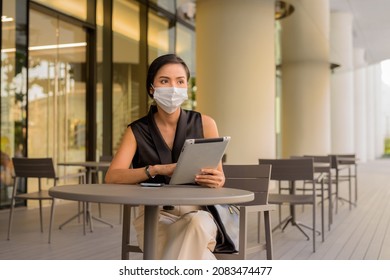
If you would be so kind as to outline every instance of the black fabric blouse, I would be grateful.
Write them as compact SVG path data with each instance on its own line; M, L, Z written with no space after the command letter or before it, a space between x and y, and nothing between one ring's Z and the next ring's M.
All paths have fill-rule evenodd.
M162 136L154 120L154 113L157 112L157 106L152 105L147 115L129 124L134 134L137 144L137 149L132 162L133 168L145 167L147 165L163 164L176 163L178 159L181 149L184 143L185 139L196 138L204 138L203 131L203 127L200 113L193 111L181 109L172 150L169 149ZM154 178L147 181L149 182L158 182L169 183L169 177L159 175Z

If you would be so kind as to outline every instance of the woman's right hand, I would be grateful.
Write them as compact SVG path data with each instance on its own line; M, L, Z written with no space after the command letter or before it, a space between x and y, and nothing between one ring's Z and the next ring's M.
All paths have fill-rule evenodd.
M154 174L162 175L171 177L176 167L176 163L171 163L173 164L167 164L155 165L150 167L151 171L154 171Z

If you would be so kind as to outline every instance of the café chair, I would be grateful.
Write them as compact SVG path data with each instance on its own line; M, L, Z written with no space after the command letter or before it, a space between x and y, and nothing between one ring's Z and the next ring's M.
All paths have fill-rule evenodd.
M95 181L98 183L104 183L104 177L108 169L109 168L100 166L95 169L95 170L90 171L93 173L91 174L95 176ZM103 155L99 157L99 162L111 162L113 157L114 156L108 155ZM98 203L98 207L99 217L100 219L102 216L102 214L101 203ZM120 209L120 219L119 219L121 222L122 209ZM100 181L100 175L102 179Z
M10 209L7 240L10 240L14 209L16 200L37 200L39 203L40 227L42 233L43 231L43 213L42 200L51 201L49 232L48 243L51 243L51 233L53 221L55 203L55 199L49 195L48 190L44 190L42 186L42 179L52 179L54 187L60 179L79 178L79 182L85 183L85 173L71 174L59 177L56 174L52 158L12 158L14 170L14 185L12 193L11 205ZM34 192L18 193L18 187L28 180L29 178L38 179L38 191Z
M331 183L329 179L331 176L331 157L327 155L322 156L318 155L304 155L303 158L313 158L314 169L315 183L317 195L320 199L319 204L321 208L321 222L322 242L326 241L325 240L325 201L328 200L328 231L332 230L331 229L331 225L333 221L333 205ZM302 188L296 188L297 191L302 191L303 195L313 190L305 186L312 185L312 181L304 181ZM294 158L301 158L303 157L291 157ZM304 206L303 204L302 210Z
M331 179L331 183L336 185L335 192L336 198L335 205L335 212L338 213L338 202L340 201L349 203L349 209L351 210L353 206L357 205L358 192L357 179L357 159L355 154L331 154L331 167L333 171ZM339 190L342 182L348 182L348 200L340 196L340 192ZM355 191L355 197L353 202L352 198L352 181L354 181Z
M228 165L224 164L223 168L226 180L225 183L224 188L233 188L247 190L253 192L255 196L254 200L243 204L238 204L240 212L239 217L239 248L237 253L228 253L224 254L220 253L214 255L219 259L247 259L248 255L260 252L266 249L266 255L268 260L272 260L273 256L272 245L272 232L270 211L276 210L275 206L268 203L269 186L271 166L267 164L243 165ZM248 227L249 221L248 219L249 213L257 213L258 220L257 229L257 242L254 244L249 244L248 239ZM264 218L265 244L262 244L260 238L260 227L261 213L263 213Z
M130 232L131 234L131 222L132 210L134 211L135 210L135 206L129 205L121 205L123 208L123 213L122 218L123 216L122 237L122 246L121 259L124 260L129 260L130 254L129 255L130 252L139 253L143 253L139 246L135 244L131 244L130 241L131 237Z
M96 182L99 183L103 184L105 175L108 169L108 167L104 167L100 166L95 170L91 172L94 174L95 174ZM99 162L111 162L113 158L113 156L109 155L103 155L99 157ZM119 211L119 223L123 222L122 221L123 206L121 205L120 204ZM98 207L99 217L100 219L102 216L102 214L101 203L98 203ZM134 208L132 212L133 214L133 218L137 217L136 216L136 208Z
M98 182L103 182L104 180L105 173L107 172L108 168L108 167L99 166L95 171L97 177L96 180ZM110 163L112 161L113 157L114 156L108 155L103 155L99 157L99 162L106 162ZM101 174L102 180L99 179L99 173Z
M324 240L324 208L324 204L325 200L329 200L328 207L328 230L331 231L331 226L333 222L333 204L331 182L331 156L327 155L322 156L318 155L303 155L306 157L313 158L314 166L315 177L315 181L316 185L320 184L320 188L316 190L321 192L317 195L321 197L321 212L322 226L322 230L323 242ZM325 192L327 192L327 197L325 198Z
M266 250L267 259L272 259L272 235L270 211L275 210L275 205L268 204L268 195L270 175L270 165L224 165L223 169L226 177L225 187L237 188L252 191L256 195L253 201L243 204L239 204L240 212L239 248L238 253L215 254L218 259L246 259L248 255L254 253ZM123 222L124 224L122 234L122 260L129 260L129 252L138 253L143 253L137 244L130 244L130 226L133 206L127 205L123 205ZM258 213L258 231L257 242L254 246L248 247L247 237L248 219L248 214L253 212ZM260 244L260 213L264 212L265 238L265 244Z
M316 249L316 234L320 233L316 229L316 197L317 195L315 186L314 167L313 158L292 158L288 159L259 159L259 164L269 164L272 166L271 173L271 180L277 181L280 189L282 182L288 182L289 186L289 193L270 193L268 201L270 204L285 205L290 205L290 214L284 221L280 221L279 225L275 228L281 227L283 231L290 223L306 236L307 240L311 239L309 236L303 229L303 227L312 231L313 249L314 253ZM295 209L295 205L305 205L312 205L312 227L309 226L302 223L297 220ZM312 186L311 187L313 191L309 194L296 194L296 183L310 181ZM281 218L281 206L278 211ZM281 225L285 222L284 226Z

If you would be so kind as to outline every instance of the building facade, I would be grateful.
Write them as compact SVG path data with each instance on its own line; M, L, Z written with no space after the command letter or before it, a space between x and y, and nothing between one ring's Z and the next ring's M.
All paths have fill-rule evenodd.
M1 34L1 143L2 168L1 207L6 206L8 202L12 185L10 159L15 156L32 157L52 157L55 163L73 161L98 160L101 155L111 155L115 152L128 123L146 113L150 102L147 97L145 85L147 68L150 62L158 56L167 53L177 53L187 62L191 72L191 89L195 87L195 30L194 7L192 1L80 0L59 1L45 0L32 1L26 0L8 0L1 2L2 11ZM192 109L192 98L185 106Z

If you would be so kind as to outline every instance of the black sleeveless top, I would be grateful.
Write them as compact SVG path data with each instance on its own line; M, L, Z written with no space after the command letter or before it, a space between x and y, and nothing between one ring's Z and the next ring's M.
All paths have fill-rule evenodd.
M181 109L180 117L178 121L172 150L167 146L156 124L153 116L156 111L157 113L157 106L152 105L147 115L129 124L134 134L137 144L137 148L132 163L133 168L140 168L148 165L163 164L176 163L184 143L185 139L196 138L204 138L203 131L203 127L200 113L193 111ZM159 175L154 178L147 181L149 182L158 182L169 183L169 177Z

